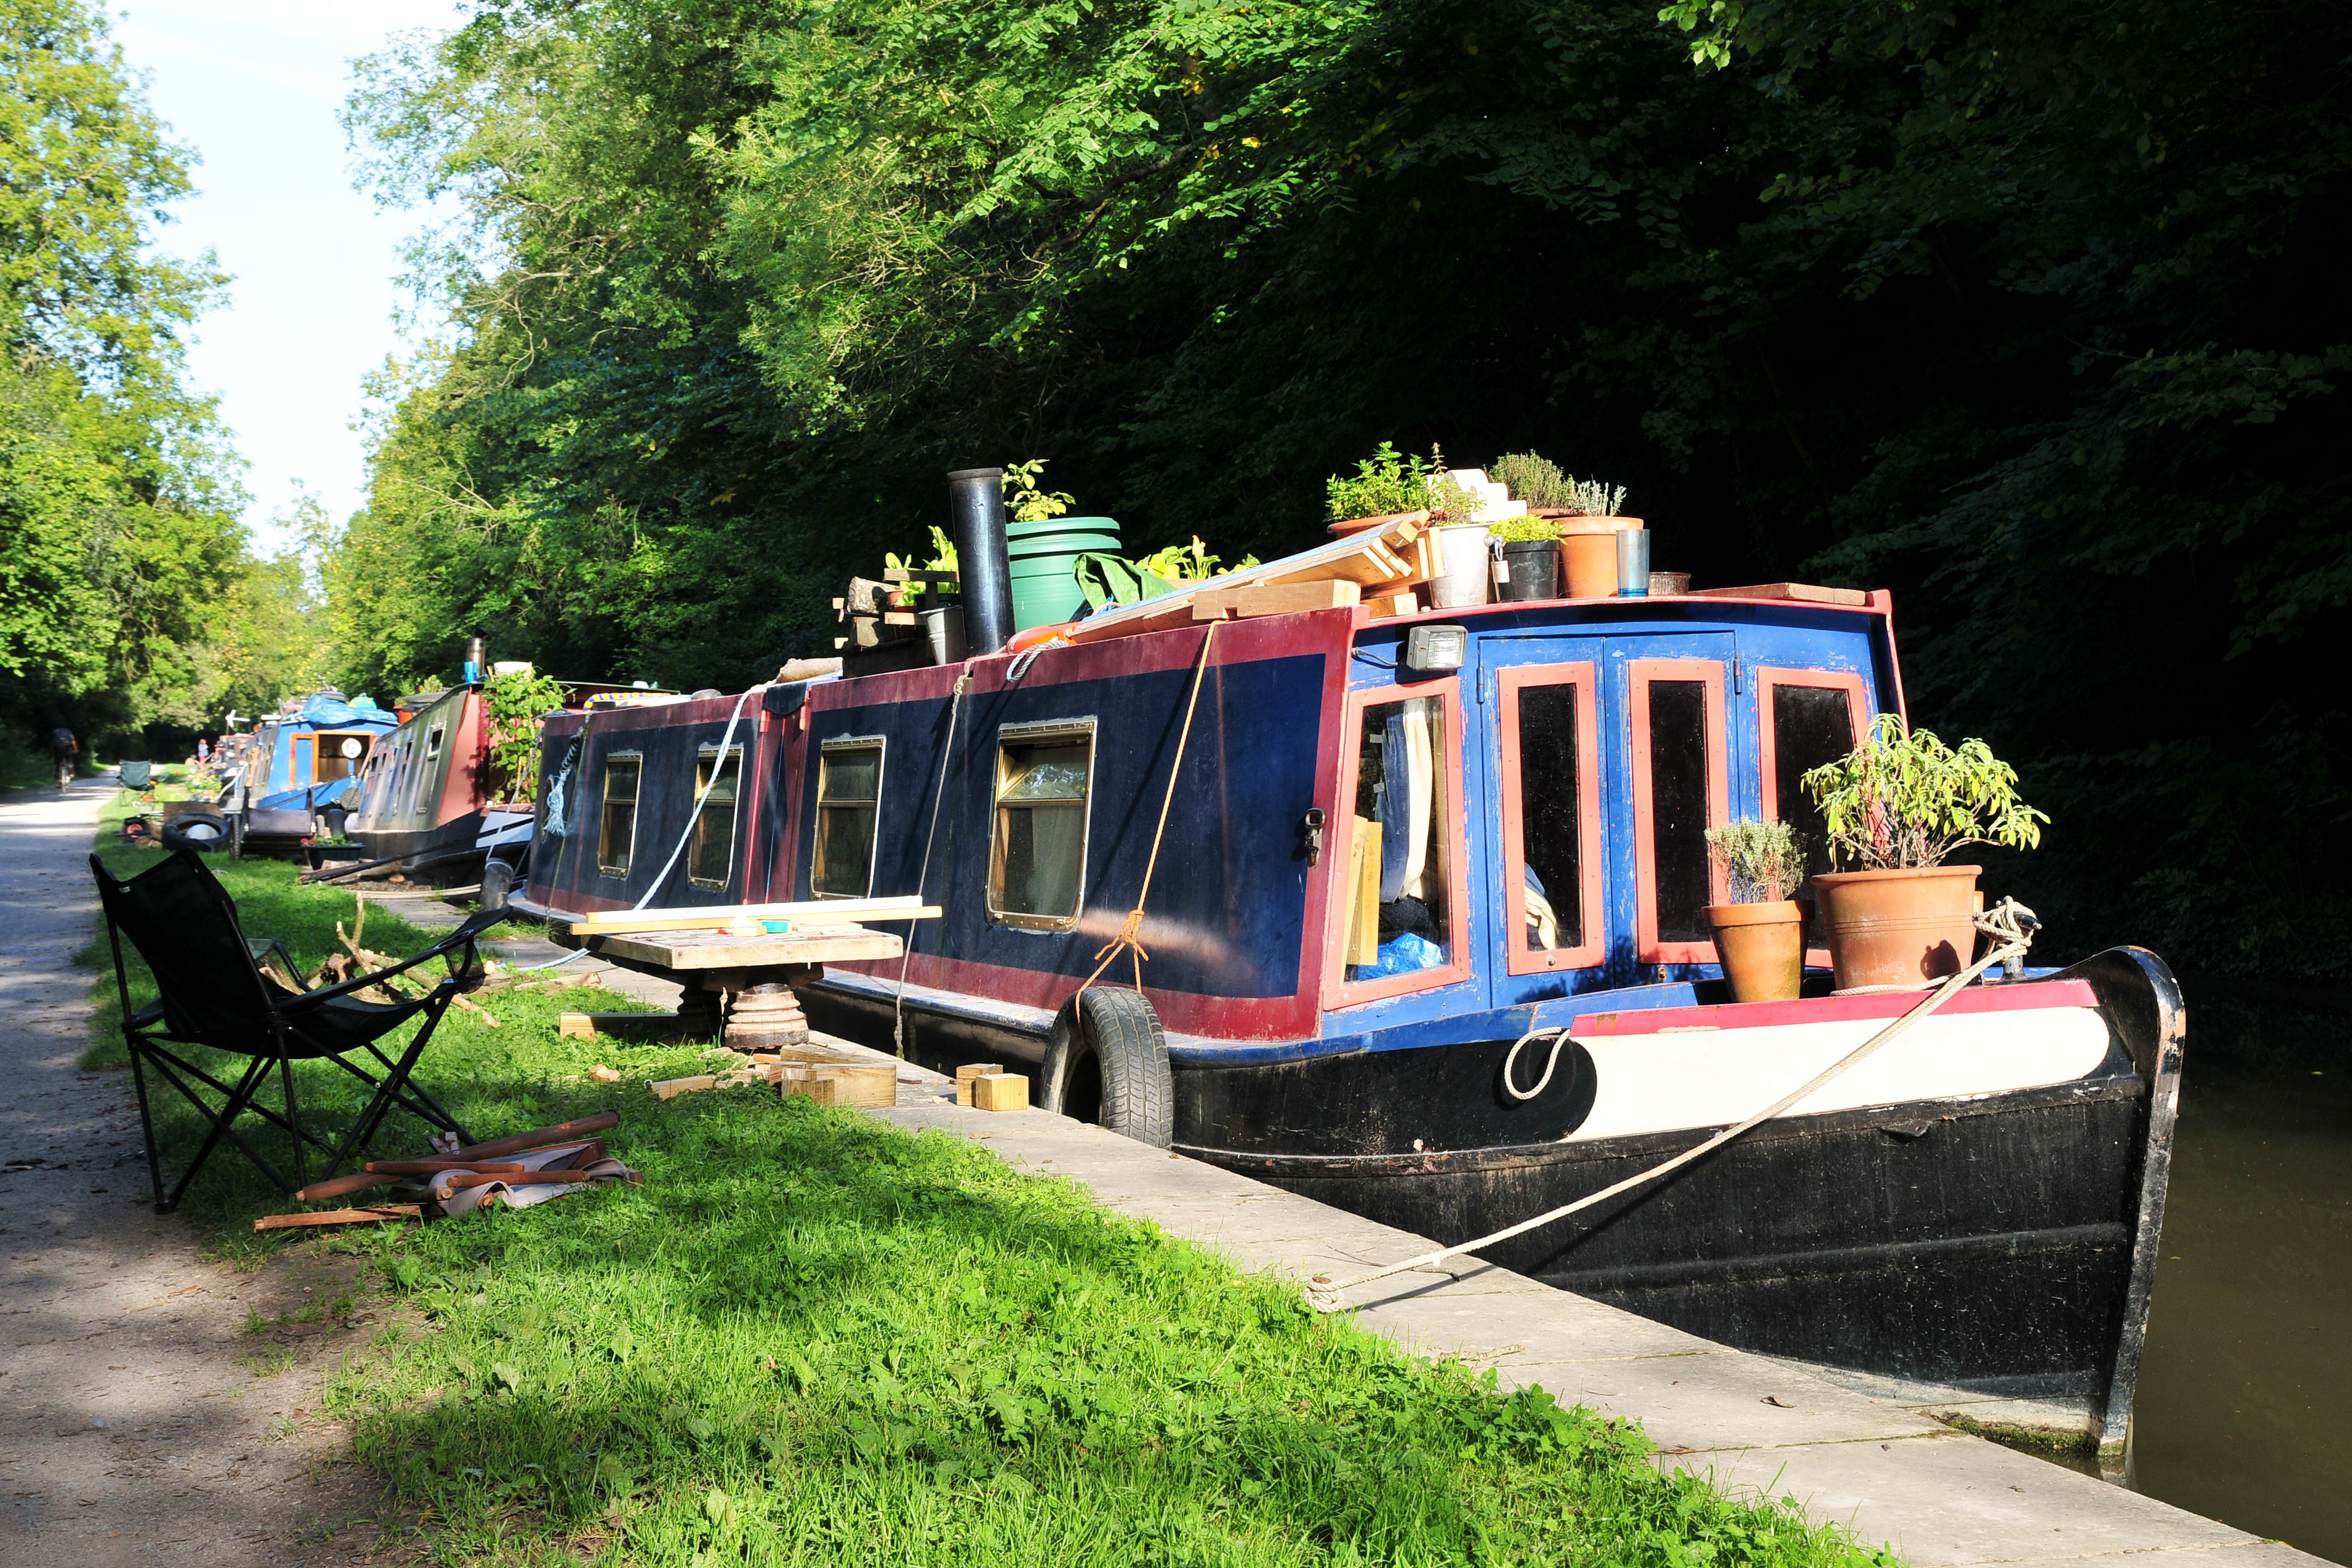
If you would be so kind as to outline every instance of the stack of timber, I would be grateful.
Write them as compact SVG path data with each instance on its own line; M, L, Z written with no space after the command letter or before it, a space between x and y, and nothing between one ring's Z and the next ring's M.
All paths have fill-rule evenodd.
M707 906L686 909L619 910L593 911L571 918L568 928L573 938L664 931L727 931L738 921L755 922L821 920L827 928L867 922L940 919L941 907L925 904L918 895Z
M1440 574L1442 566L1425 512L1396 516L1307 551L1188 585L1133 605L1105 610L1068 628L1063 635L1071 643L1087 643L1216 620L1360 605L1369 606L1375 618L1415 612L1420 606L1416 586Z
M851 673L870 673L926 666L934 661L930 641L922 629L921 613L938 610L951 603L961 585L958 573L890 568L879 581L852 576L843 595L833 600L838 620L847 627L845 635L835 637L835 646L844 658L857 667Z

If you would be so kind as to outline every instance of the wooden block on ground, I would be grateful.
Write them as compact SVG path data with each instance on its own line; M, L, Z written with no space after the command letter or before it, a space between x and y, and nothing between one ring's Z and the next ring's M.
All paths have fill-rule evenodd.
M1004 1069L1001 1063L959 1065L956 1070L955 1086L955 1101L958 1106L969 1108L972 1105L971 1083L977 1077L1002 1073Z
M1025 1110L1029 1106L1029 1080L1026 1076L998 1072L977 1077L972 1080L972 1096L975 1108L990 1111Z
M592 1015L566 1012L559 1016L559 1037L565 1038L594 1038L596 1032Z
M897 1067L893 1066L822 1066L810 1068L812 1079L830 1079L835 1085L834 1104L865 1107L891 1107L897 1105Z
M811 1076L792 1076L788 1074L782 1079L780 1091L782 1099L805 1098L819 1105L829 1106L835 1104L836 1081L830 1078L820 1079Z
M667 1080L650 1081L647 1086L662 1100L667 1100L683 1093L708 1089L716 1086L718 1080L715 1075L701 1075Z

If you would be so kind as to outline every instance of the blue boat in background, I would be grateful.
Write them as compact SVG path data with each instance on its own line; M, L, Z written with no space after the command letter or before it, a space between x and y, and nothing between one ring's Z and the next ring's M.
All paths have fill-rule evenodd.
M361 771L377 743L401 725L400 715L375 707L367 695L350 700L330 688L303 699L260 722L222 802L242 843L298 842L306 837L341 837L345 817L358 804Z

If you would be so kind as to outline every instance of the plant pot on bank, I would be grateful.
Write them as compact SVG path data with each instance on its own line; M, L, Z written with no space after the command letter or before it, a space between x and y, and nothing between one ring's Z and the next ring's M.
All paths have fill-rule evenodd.
M1977 932L1973 920L1979 868L1967 865L1819 874L1812 879L1835 973L1835 985L1841 992L1866 986L1916 987L1953 974L1971 962Z

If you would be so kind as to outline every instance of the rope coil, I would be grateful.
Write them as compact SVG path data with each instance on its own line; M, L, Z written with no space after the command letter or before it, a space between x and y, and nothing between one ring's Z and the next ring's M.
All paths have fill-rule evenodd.
M1976 927L1994 939L1988 954L1948 979L1918 1005L1898 1017L1860 1047L1769 1106L1678 1155L1597 1192L1483 1237L1433 1251L1344 1281L1310 1280L1304 1289L1309 1306L1322 1313L1342 1310L1346 1292L1402 1273L1426 1268L1453 1257L1481 1250L1528 1232L1640 1186L1695 1161L1783 1112L1878 1051L1996 964L2020 963L2040 925L2031 910L2005 897L1998 906L1973 917Z

